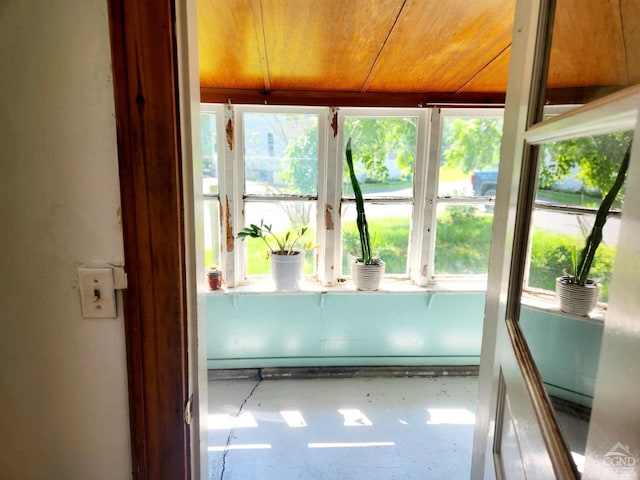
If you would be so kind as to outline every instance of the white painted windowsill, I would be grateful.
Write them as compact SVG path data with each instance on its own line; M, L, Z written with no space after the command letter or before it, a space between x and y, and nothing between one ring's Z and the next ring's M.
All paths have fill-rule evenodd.
M532 309L545 312L572 318L578 320L600 324L604 323L606 312L606 304L599 303L589 316L583 316L567 313L560 310L556 299L553 294L541 291L525 291L522 295L522 305Z
M379 289L375 291L357 291L350 279L340 282L335 286L323 286L318 282L304 278L298 291L288 292L277 292L271 281L266 278L245 282L236 288L228 288L224 286L220 290L207 292L214 295L258 295L265 294L296 295L333 293L340 294L420 294L475 293L486 293L486 278L463 279L454 277L440 277L438 281L425 287L416 286L411 280L403 278L385 278L382 282ZM595 323L603 323L606 313L606 304L599 304L589 317L580 316L566 313L560 310L553 294L541 291L524 291L522 297L522 305L537 310Z
M443 277L436 282L425 287L416 286L411 280L402 278L384 278L379 289L375 291L356 291L352 281L348 279L333 286L324 286L313 280L303 279L299 291L289 292L278 292L270 281L265 278L245 282L241 285L233 288L224 287L216 291L208 291L212 294L232 295L239 294L243 295L256 294L271 294L294 295L319 293L364 294L418 294L441 293L486 293L486 278L472 279L458 279L454 277Z

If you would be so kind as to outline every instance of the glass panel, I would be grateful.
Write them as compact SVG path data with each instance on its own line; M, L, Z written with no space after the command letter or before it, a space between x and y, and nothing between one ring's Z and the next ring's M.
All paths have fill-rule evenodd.
M594 214L575 214L536 209L533 216L533 228L531 240L530 261L528 272L528 287L554 291L556 278L562 275L564 271L571 272L573 260L573 256L578 254L584 246L586 237L591 229L595 218ZM609 218L603 229L603 240L596 253L590 276L602 284L600 300L605 303L608 299L608 289L615 256L621 218Z
M380 258L385 262L385 274L407 275L407 264L412 205L408 203L378 204L366 203L365 209L371 240L373 255ZM356 221L356 207L354 203L342 204L342 275L350 275L350 265L353 258L361 256L359 237Z
M545 144L541 149L538 186L536 201L560 205L584 206L597 208L600 204L603 192L608 192L615 179L619 167L632 139L632 132L620 132L610 134L581 138L577 138ZM624 197L624 188L619 194L612 208L619 208Z
M345 145L348 138L352 138L352 145L355 171L365 198L386 197L410 198L413 194L413 179L416 149L416 134L417 118L413 117L381 117L375 118L353 117L345 117L344 130ZM346 162L344 162L343 187L343 196L353 198L353 192L350 182Z
M487 274L488 269L493 217L492 207L483 205L448 204L438 203L437 210L436 243L435 252L435 275Z
M554 291L556 277L562 276L565 271L570 273L575 270L575 265L595 221L595 211L602 202L603 194L610 190L631 141L631 132L621 132L604 135L573 139L546 144L541 148L538 187L535 198L537 203L565 207L588 207L593 209L593 214L578 214L579 212L562 212L539 209L534 210L528 278L528 286ZM620 223L620 218L608 217L602 232L602 242L597 249L591 271L591 276L602 284L601 301L607 302L608 290ZM624 197L624 185L610 208L614 210L621 208Z
M540 149L538 184L529 245L529 265L526 272L525 286L547 290L549 294L556 291L556 278L568 274L575 276L576 265L596 219L596 211L616 180L623 159L628 153L632 134L627 132L592 137L578 138L543 145ZM584 458L586 439L589 424L606 310L596 309L590 316L563 312L545 296L533 297L530 291L520 309L519 323L553 406L561 429L579 469ZM602 241L597 247L588 277L601 283L600 302L607 302L609 295L608 289L616 253L616 249L621 221L619 217L609 216L602 230ZM575 306L579 297L585 298L588 290L598 292L593 288L583 287L577 296L571 296L569 302ZM624 184L611 208L620 208L624 199ZM557 300L562 296L555 294Z
M217 154L216 113L201 113L201 155L203 179L203 193L207 194L214 193L218 193L218 158Z
M290 201L253 202L247 201L245 205L246 225L253 224L258 225L262 222L271 226L273 231L279 236L290 232L290 239L296 238L296 232L303 227L309 227L304 236L296 242L295 247L315 246L316 238L315 225L316 211L315 202ZM246 245L246 272L247 276L266 274L270 273L270 264L268 258L268 248L262 240L248 238L244 241ZM314 273L316 252L315 248L307 248L305 255L304 275L310 275ZM271 248L277 249L277 245L274 239L268 238Z
M546 88L546 104L586 103L623 88L640 82L640 49L632 47L640 43L640 31L637 27L640 21L640 11L637 2L611 2L607 0L557 0Z
M219 203L217 200L207 199L204 202L204 224L205 268L212 266L219 266L220 258L220 232Z
M261 195L317 195L318 141L318 116L314 114L273 114L247 113L243 115L244 127L245 194Z
M495 197L499 163L503 120L499 118L445 118L443 120L442 145L439 175L438 197L445 197L450 196L475 197L483 196L490 197Z

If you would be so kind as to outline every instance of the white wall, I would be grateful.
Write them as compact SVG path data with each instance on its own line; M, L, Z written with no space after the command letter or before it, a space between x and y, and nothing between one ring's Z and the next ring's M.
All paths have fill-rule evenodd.
M131 479L131 464L123 319L89 320L82 319L76 280L77 264L98 261L122 263L123 257L107 6L106 0L59 0L55 2L5 0L0 2L0 224L0 479Z

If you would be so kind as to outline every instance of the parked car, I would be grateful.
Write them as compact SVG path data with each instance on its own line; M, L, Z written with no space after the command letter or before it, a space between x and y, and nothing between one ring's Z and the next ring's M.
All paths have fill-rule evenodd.
M480 170L472 172L471 179L472 188L474 196L478 196L495 197L496 193L496 188L498 176L498 170Z

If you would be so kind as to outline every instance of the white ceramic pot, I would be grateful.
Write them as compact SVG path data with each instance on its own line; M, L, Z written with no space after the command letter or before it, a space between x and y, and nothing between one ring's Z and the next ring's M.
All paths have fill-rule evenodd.
M377 258L376 263L368 265L358 261L352 262L351 269L352 279L357 290L370 291L378 290L382 278L383 278L385 271L385 263L381 260Z
M276 290L285 292L290 291L297 291L299 288L299 283L302 276L304 262L305 258L304 251L298 250L294 250L291 255L279 254L272 252L270 256L272 277L276 286Z
M592 281L583 286L567 282L566 277L558 277L556 280L556 295L560 308L564 312L578 315L587 316L594 309L598 301L601 289L601 285Z

